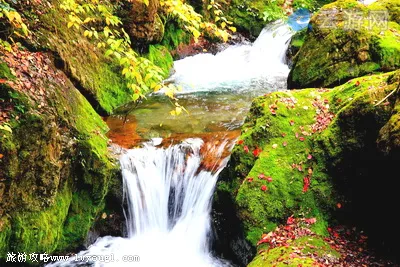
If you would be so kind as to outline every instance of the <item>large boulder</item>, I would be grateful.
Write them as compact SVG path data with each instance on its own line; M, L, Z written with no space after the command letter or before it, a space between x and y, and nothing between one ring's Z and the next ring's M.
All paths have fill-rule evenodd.
M104 133L109 129L90 104L74 86L64 73L55 67L53 58L50 53L22 51L15 48L12 53L0 50L0 141L0 265L8 252L47 253L70 251L82 246L86 239L88 232L96 220L106 222L108 217L100 218L111 181L117 177L118 166L107 150L108 140Z
M311 228L316 234L323 235L327 234L327 226L333 219L359 226L370 236L371 242L386 251L395 252L398 247L396 240L400 237L384 225L391 223L391 203L396 203L395 182L389 172L396 173L396 162L400 161L399 136L399 117L398 100L399 72L360 77L332 89L310 89L275 92L255 99L245 123L227 169L218 183L215 200L216 213L221 217L236 218L242 223L245 240L254 247L263 235L273 230L280 224L284 224L288 217L316 218L316 222ZM224 236L228 223L220 229L219 236ZM233 235L229 242L236 242Z
M310 27L303 46L294 58L294 63L288 78L288 88L331 87L344 83L352 78L375 72L384 72L394 70L400 67L400 27L398 23L398 17L400 1L378 1L368 7L355 0L339 0L322 8L310 21Z

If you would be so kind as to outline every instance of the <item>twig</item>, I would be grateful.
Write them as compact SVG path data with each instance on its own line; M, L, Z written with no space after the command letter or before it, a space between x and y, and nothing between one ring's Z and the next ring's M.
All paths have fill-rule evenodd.
M385 101L387 99L393 94L400 88L400 83L399 81L399 85L390 93L384 98L376 104L373 106L377 106L379 105Z

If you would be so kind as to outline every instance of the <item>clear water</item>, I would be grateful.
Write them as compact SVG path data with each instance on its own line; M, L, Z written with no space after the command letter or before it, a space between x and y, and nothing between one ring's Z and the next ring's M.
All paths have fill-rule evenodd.
M162 139L158 138L137 148L124 150L120 159L123 182L124 195L127 205L126 215L127 237L101 237L86 250L66 262L56 262L48 266L172 266L176 267L199 266L229 266L229 264L212 256L208 246L210 239L210 206L218 175L226 163L235 140L222 135L214 140L206 142L199 138L182 139L180 143L168 146L158 146ZM156 95L133 112L127 119L135 122L136 135L142 138L155 137L165 138L172 134L216 133L222 131L231 131L240 127L249 108L252 98L265 93L286 88L286 80L289 70L284 61L284 56L291 33L287 25L271 25L264 30L253 44L235 45L216 55L204 54L194 56L175 62L175 73L170 79L184 88L179 96L181 103L189 110L189 114L176 117L166 116L171 107L162 96ZM75 259L89 259L89 256L96 256L109 262L95 261L86 263ZM124 255L139 256L140 262L123 262Z
M269 25L264 29L256 41L252 44L240 44L229 47L225 50L215 55L209 54L201 54L179 60L174 63L175 72L168 80L183 87L183 91L178 94L179 103L189 111L178 116L168 115L174 107L170 100L160 92L151 96L127 116L128 123L134 123L135 133L143 139L159 137L166 138L179 134L185 134L190 133L195 134L219 131L230 131L240 128L250 107L253 98L273 91L287 89L286 82L289 70L285 60L285 55L289 41L293 33L288 26L281 23ZM112 133L116 122L122 120L117 116L107 118Z

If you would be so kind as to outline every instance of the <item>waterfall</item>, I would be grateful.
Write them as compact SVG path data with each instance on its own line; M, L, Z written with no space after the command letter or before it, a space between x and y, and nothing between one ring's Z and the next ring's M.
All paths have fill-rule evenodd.
M125 215L126 219L127 237L101 237L86 250L70 257L68 261L51 263L47 266L132 266L136 263L124 261L124 257L129 256L140 266L152 267L157 266L192 267L229 266L229 264L212 256L208 248L210 228L210 216L211 202L218 175L227 162L226 154L233 148L233 140L228 138L206 143L199 138L190 138L166 148L158 146L153 142L143 144L143 147L125 151L120 158L123 181L123 194L126 205ZM232 46L216 55L202 54L175 62L176 73L170 79L184 87L183 94L198 103L198 111L191 112L212 121L223 120L224 114L231 119L230 125L236 127L241 124L252 98L268 91L286 88L286 81L289 69L284 60L288 42L293 33L286 24L279 23L267 26L253 44L243 44ZM218 94L221 103L211 104L205 111L199 109L207 104L208 98L199 99L195 94L189 95L190 92L223 90L236 96ZM165 118L169 111L160 109L162 113L157 113L157 109L152 107L151 112L142 112L148 115L143 121L153 123L155 119ZM191 121L198 122L193 117L187 118L185 114L177 117L184 118L183 127L187 128ZM234 101L238 108L231 108ZM153 124L159 126L161 122L157 121ZM222 106L222 111L216 108Z
M280 89L286 89L286 81L289 71L289 69L285 61L285 55L290 39L294 33L288 25L281 21L279 21L265 27L260 34L254 43L242 44L233 45L215 55L208 53L187 57L181 60L175 61L174 66L175 72L168 80L180 85L184 88L181 93L189 93L202 91L231 90L235 91L265 89L267 88L275 90Z
M203 153L199 152L205 144L201 139L186 139L182 143L165 148L158 148L150 143L146 143L143 147L125 151L120 160L123 179L123 194L127 204L127 208L125 212L128 237L124 238L107 236L99 239L85 251L81 252L66 262L58 262L47 266L78 266L87 264L79 260L112 256L113 262L102 262L93 260L91 266L119 266L132 265L132 262L122 262L125 255L136 256L141 259L137 266L172 266L177 267L196 266L228 266L227 263L212 257L208 248L210 225L210 217L211 201L218 175L226 164L227 158L223 159L210 170L202 170ZM230 151L233 147L233 141L224 141L215 147L207 146L207 155L211 154L215 162L219 161L226 149Z

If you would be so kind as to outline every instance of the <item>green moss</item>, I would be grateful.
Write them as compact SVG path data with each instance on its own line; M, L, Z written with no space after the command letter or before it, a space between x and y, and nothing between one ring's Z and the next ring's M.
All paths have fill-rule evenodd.
M174 21L168 21L166 25L165 26L165 31L161 44L166 47L169 51L172 51L176 49L181 44L187 44L189 43L191 38L190 34L185 31L179 27L177 25Z
M25 113L14 110L11 116L12 133L2 134L0 141L0 153L4 155L0 161L0 177L6 177L5 181L8 191L2 192L0 210L5 215L0 217L1 235L0 258L4 258L6 250L33 252L61 252L77 248L85 238L89 229L104 205L104 198L108 191L108 185L119 169L107 150L107 139L105 135L108 128L104 122L89 103L66 78L62 77L62 83L55 79L46 80L46 76L39 76L37 81L45 86L47 96L44 108L38 109L35 96L27 92L15 92L10 88L0 91L2 98L17 105L24 105ZM54 67L49 65L50 70L55 73ZM19 115L19 119L15 120L15 115Z
M71 192L67 185L63 190L60 190L56 197L54 204L47 208L39 212L27 212L19 214L14 214L12 221L12 235L10 239L10 249L13 251L22 251L28 253L41 251L51 253L56 250L58 243L62 236L63 225L68 213L69 206L71 202Z
M157 66L161 68L162 69L164 74L164 78L166 78L170 75L170 71L173 66L173 58L167 48L161 45L150 45L149 48L149 52L146 57Z
M278 225L284 223L289 216L316 217L318 221L312 226L312 230L319 235L326 235L328 223L340 196L336 193L334 176L329 166L335 169L343 165L346 151L357 151L363 148L368 135L376 133L390 118L391 108L374 107L374 104L394 89L395 83L387 85L394 73L359 77L331 90L306 89L299 91L276 92L254 100L250 112L242 129L242 133L239 139L243 144L235 146L231 159L229 178L224 178L219 184L216 190L230 193L237 207L238 215L244 226L244 234L249 243L255 245L263 233L271 231ZM312 133L311 126L315 123L316 117L315 98L330 104L330 111L336 115L329 127L322 132ZM310 169L312 170L311 183L308 191L303 192L304 179ZM289 107L284 103L290 99L297 102L294 108ZM272 183L257 177L261 174L272 178ZM257 159L252 152L257 148L263 149ZM276 105L276 116L271 113L270 107ZM369 125L376 130L366 132L365 125ZM296 137L296 133L305 139L302 141ZM269 189L265 191L260 190L263 185ZM249 153L245 151L244 146L249 147ZM248 177L254 178L249 182ZM309 153L313 158L308 158Z
M398 23L399 25L400 23L400 1L398 0L380 0L371 4L369 7L372 10L385 10L385 9L389 11L389 19Z
M293 67L288 78L288 88L326 87L332 87L343 83L352 78L361 76L379 71L389 71L394 70L400 67L399 25L394 21L388 22L388 28L384 30L385 25L370 25L373 21L370 16L375 9L366 7L356 1L344 0L324 6L311 20L312 30L308 31L304 44L294 59ZM350 8L356 8L364 15L360 27L355 24L349 25L343 13ZM335 8L341 10L335 17L336 19L334 27L323 27L326 23L326 12L332 12Z
M104 49L100 49L92 42L84 36L82 32L67 27L68 19L68 15L60 7L60 0L52 0L53 8L49 10L39 17L43 26L36 30L37 42L41 45L56 52L65 64L65 68L70 74L84 89L86 94L90 95L93 99L93 104L95 109L104 113L110 113L116 108L131 101L132 90L127 87L119 66L115 62L108 59L104 56Z
M303 177L307 175L308 168L316 169L316 163L306 159L311 150L308 136L304 142L297 140L295 134L303 131L298 127L304 127L304 131L311 132L309 128L314 122L315 110L312 105L312 100L317 96L323 94L312 90L276 93L255 100L251 109L251 115L244 126L240 139L244 141L242 146L234 147L233 158L239 159L235 168L238 177L252 177L254 182L243 181L238 190L235 200L239 208L239 215L243 220L247 240L254 245L260 238L262 233L273 230L280 223L293 213L308 217L318 217L317 222L324 226L326 225L325 216L321 211L321 207L332 205L334 201L331 183L323 173L316 173L313 177L310 190L303 194ZM297 101L297 108L293 109L288 108L278 99L294 97ZM256 159L251 153L257 147L262 148L263 152ZM277 101L277 115L272 115L268 108ZM272 177L273 181L270 183L257 177L261 174ZM317 227L318 234L326 234L326 227ZM302 170L293 169L291 165L302 163ZM250 154L244 152L243 145L250 147ZM264 184L269 188L265 192L260 189ZM292 119L295 125L289 124ZM283 142L287 142L287 146L283 146ZM287 134L282 138L282 133ZM273 148L276 143L277 147Z
M312 257L302 256L295 257L291 257L297 248L304 254L317 255L320 257L332 257L339 258L340 254L336 251L331 248L329 244L319 237L311 236L305 236L294 240L290 247L276 247L272 249L268 249L267 251L261 251L255 258L247 267L287 266L314 266L319 264Z
M62 233L62 238L59 245L58 244L57 250L62 251L66 249L76 248L82 245L86 237L88 232L93 224L99 212L104 208L103 204L99 205L93 204L92 196L86 191L80 191L73 193L70 207L67 218L63 226Z
M6 64L2 62L0 62L0 79L14 79L14 77L11 72L7 65L8 64Z
M10 221L8 218L0 218L0 258L4 257L10 250L9 245L10 236L12 235L12 231Z
M264 27L267 21L273 21L280 18L284 17L283 11L280 7L283 1L279 0L274 2L258 0L254 1L245 1L233 0L230 4L228 9L226 13L227 17L235 24L239 31L248 32L254 37L258 36L261 31Z

